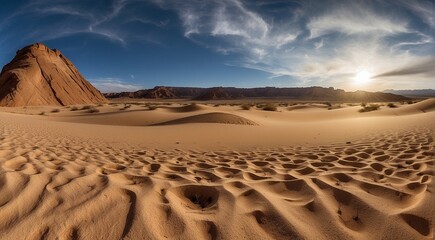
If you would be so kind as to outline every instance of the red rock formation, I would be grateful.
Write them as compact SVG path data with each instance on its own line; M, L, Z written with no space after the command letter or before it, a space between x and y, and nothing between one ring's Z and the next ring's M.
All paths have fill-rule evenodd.
M72 62L67 59L60 51L51 49L41 43L37 43L26 47L18 51L14 59L8 64L4 66L0 74L0 106L14 107L19 106L44 105L62 105L83 104L102 103L107 101L103 95L82 76Z

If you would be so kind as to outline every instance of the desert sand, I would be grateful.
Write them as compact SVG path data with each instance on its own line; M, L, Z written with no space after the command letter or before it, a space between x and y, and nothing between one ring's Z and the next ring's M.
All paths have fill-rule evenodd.
M321 104L298 104L291 106L279 106L277 111L265 111L254 106L248 110L242 110L239 105L174 103L128 104L116 103L87 106L51 106L0 108L0 239L315 239L434 239L434 188L433 181L434 165L433 150L435 98L413 104L397 104L396 108L381 107L378 111L359 113L360 106L342 104L331 109Z

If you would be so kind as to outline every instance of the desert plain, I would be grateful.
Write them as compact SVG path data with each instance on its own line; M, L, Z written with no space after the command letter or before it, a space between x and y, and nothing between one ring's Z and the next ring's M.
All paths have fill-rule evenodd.
M0 107L0 239L434 239L434 162L433 151L435 99L431 98L413 103L396 103L389 106L383 102L377 111L360 112L360 103L318 103L288 102L262 103L256 100L243 100L230 102L190 101L142 101L121 100L103 104L62 106ZM262 108L268 105L275 107L267 111Z

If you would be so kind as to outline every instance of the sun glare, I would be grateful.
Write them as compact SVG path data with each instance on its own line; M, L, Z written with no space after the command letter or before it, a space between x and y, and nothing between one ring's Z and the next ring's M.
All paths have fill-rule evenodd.
M360 84L365 84L369 82L370 82L371 78L371 73L366 70L361 70L363 71L359 71L356 75L354 79L355 83Z

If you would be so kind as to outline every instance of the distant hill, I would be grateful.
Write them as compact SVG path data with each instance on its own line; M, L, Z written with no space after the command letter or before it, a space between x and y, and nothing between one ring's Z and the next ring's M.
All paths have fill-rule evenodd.
M108 98L122 98L120 97L137 98L168 99L180 98L198 100L223 100L249 98L281 98L303 100L336 101L363 102L376 102L399 101L408 100L409 98L391 93L373 92L360 91L350 92L346 92L340 89L317 87L289 88L264 87L260 88L246 88L224 87L203 88L187 87L175 87L157 86L152 89L146 89L133 92L111 93L104 94Z
M0 74L0 106L15 107L20 106L43 105L64 105L81 104L102 103L107 101L103 95L82 76L72 62L67 59L60 51L51 49L41 43L37 43L26 47L18 51L13 60L8 64L4 66Z
M390 93L405 96L413 98L414 97L420 97L424 98L429 97L435 97L435 90L431 89L426 89L408 90L397 90L389 89L382 92L386 93Z

